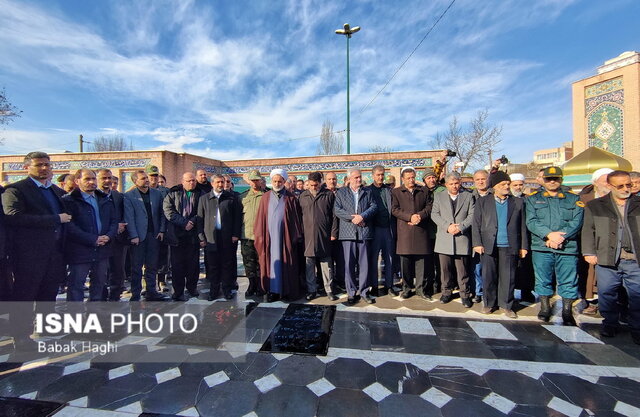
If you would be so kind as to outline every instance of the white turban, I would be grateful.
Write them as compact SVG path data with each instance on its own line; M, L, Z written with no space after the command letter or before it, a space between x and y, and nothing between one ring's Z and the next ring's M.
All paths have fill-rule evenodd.
M606 168L601 168L597 170L592 174L592 183L595 183L602 175L606 175L614 171L612 170L614 169Z
M283 169L273 169L270 173L270 177L272 180L275 175L280 175L284 180L285 182L288 178L288 176L285 170Z
M525 177L523 174L519 173L512 173L514 174L510 174L510 180L513 181L525 181Z
M402 175L404 171L410 169L415 171L415 168L411 166L405 166L401 168L400 175Z

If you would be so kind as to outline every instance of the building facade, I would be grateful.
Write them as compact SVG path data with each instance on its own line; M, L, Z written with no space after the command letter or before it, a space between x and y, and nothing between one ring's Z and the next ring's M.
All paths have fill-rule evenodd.
M50 155L53 164L54 178L61 174L72 173L81 168L97 169L108 168L120 179L119 190L126 190L132 186L131 173L154 164L166 178L169 186L179 183L183 172L203 169L210 174L217 173L230 174L237 190L241 190L247 187L244 177L248 172L255 169L267 176L273 168L282 168L304 180L310 172L316 171L325 172L334 171L341 182L348 168L359 167L363 170L363 180L368 184L372 183L371 168L376 165L383 165L399 180L401 167L412 166L417 170L420 180L426 169L432 168L442 151L418 151L338 155L225 161L184 153L176 153L168 151L134 151L91 153L66 153ZM0 156L0 180L12 182L25 178L26 172L23 166L23 155Z
M608 61L598 68L597 75L576 82L572 84L573 104L573 151L577 154L592 146L600 148L629 160L635 168L640 167L640 52L626 52Z
M534 152L533 159L534 164L543 167L556 165L555 166L561 165L573 157L573 147L572 142L565 142L562 147L539 150Z

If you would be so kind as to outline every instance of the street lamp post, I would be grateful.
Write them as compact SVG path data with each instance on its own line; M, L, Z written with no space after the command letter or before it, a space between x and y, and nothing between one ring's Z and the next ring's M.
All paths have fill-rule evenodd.
M347 154L350 154L350 102L349 79L349 40L353 34L359 31L360 27L358 26L351 28L349 24L345 23L343 26L343 29L339 29L334 32L337 34L346 36L347 44Z

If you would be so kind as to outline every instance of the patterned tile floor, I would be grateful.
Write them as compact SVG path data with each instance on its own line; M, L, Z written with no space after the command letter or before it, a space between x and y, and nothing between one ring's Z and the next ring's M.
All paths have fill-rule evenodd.
M52 357L22 364L13 352L8 339L0 340L0 416L148 416L169 415L192 416L503 416L640 416L640 349L625 332L612 339L601 340L596 320L579 315L580 327L570 328L553 323L543 324L535 320L535 307L524 305L515 321L500 315L482 316L478 306L466 311L457 300L447 305L415 299L403 301L385 295L374 305L345 306L345 297L334 303L319 298L315 304L336 304L337 308L327 356L260 353L261 346L286 309L285 303L259 304L242 298L246 279L240 278L240 294L232 301L205 302L206 293L185 303L164 303L163 311L198 311L202 320L203 330L194 335L147 337L117 335L113 338L132 343L105 358L80 356L70 361L58 361Z

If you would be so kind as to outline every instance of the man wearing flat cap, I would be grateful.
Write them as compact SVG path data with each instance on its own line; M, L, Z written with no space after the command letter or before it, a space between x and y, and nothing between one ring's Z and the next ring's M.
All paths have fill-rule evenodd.
M527 255L528 245L525 217L524 200L510 195L510 178L504 171L498 171L490 176L489 187L493 189L493 194L488 194L476 200L472 230L473 251L481 256L484 299L483 314L490 314L500 307L508 318L516 318L517 314L513 310L515 275L518 258L523 258Z
M427 290L432 294L440 292L441 288L441 282L439 258L434 252L437 228L430 216L427 220L427 228L429 239L428 243L430 247L431 254L426 256L425 267L425 272L427 279ZM428 204L432 206L435 193L447 190L440 182L437 173L432 169L427 169L423 175L423 181L427 190ZM432 282L434 284L428 284Z
M563 174L560 167L547 167L543 172L544 191L533 192L526 200L526 219L527 227L531 233L531 246L535 277L535 291L540 297L541 307L537 318L547 322L551 316L550 299L553 295L553 277L555 272L558 293L562 298L562 316L564 325L576 325L572 310L573 303L578 297L577 265L578 257L578 241L583 220L584 203L572 192L561 189Z
M290 191L285 189L285 184L288 178L286 171L282 169L273 169L270 174L272 190L264 194L260 200L254 230L255 240L254 244L259 256L261 289L266 293L265 298L268 303L281 298L292 300L298 299L302 291L300 255L303 239L302 212L298 200Z

